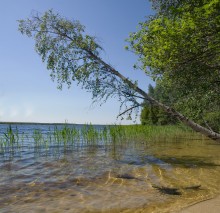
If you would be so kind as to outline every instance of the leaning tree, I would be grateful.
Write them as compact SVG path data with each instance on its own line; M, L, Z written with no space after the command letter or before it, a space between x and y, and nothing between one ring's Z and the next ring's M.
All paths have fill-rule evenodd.
M29 37L33 37L35 41L35 48L37 52L41 57L43 62L47 63L47 69L51 71L50 73L52 80L57 80L58 86L61 90L63 84L70 86L73 81L76 81L78 85L92 93L93 100L104 102L109 98L117 96L121 104L121 108L124 111L119 115L126 114L130 115L132 111L137 109L142 106L144 102L146 102L159 107L173 116L194 130L203 134L214 140L220 141L220 134L209 129L201 126L191 120L170 106L168 106L156 100L138 86L137 82L131 80L123 75L111 65L102 59L101 54L103 50L96 40L96 38L85 33L85 27L78 21L67 20L51 10L49 10L42 15L37 14L32 14L31 18L24 20L19 20L19 31ZM136 43L132 42L131 47ZM138 38L136 36L133 41ZM140 46L136 45L138 49Z

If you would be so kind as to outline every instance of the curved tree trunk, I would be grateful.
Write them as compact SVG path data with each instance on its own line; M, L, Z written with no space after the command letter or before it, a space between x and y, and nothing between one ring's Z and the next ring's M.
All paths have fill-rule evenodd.
M72 47L75 52L71 53L74 57L73 60L80 60L86 58L92 58L94 63L98 63L109 75L113 75L117 77L123 81L127 86L135 91L140 94L141 98L161 108L166 112L180 120L181 122L190 127L194 130L216 141L220 142L220 134L215 132L200 125L194 122L180 113L174 109L156 100L136 85L131 81L116 70L110 65L102 60L98 55L93 53L93 51L87 43L86 39L83 40L82 27L79 23L72 23L68 22L66 23L57 15L52 13L52 9L48 11L50 12L46 12L42 20L38 15L33 16L33 20L29 19L26 21L20 19L19 29L23 35L23 32L29 36L34 36L36 43L35 47L38 46L37 51L42 57L43 61L45 60L46 54L48 54L50 48L53 53L59 50L56 49L62 49L61 54L67 54L63 49ZM57 64L60 69L60 64L52 57L52 64L48 58L49 69L55 69L55 65L53 63ZM66 32L73 31L73 37ZM63 38L69 39L70 43L65 42ZM63 80L62 78L61 81L66 81L66 72ZM61 30L59 29L60 25L60 20L64 25L61 24ZM57 35L55 40L52 35ZM58 47L53 45L55 41ZM96 50L100 49L97 44ZM76 57L73 55L80 56L79 58L74 58ZM59 48L59 41L62 44ZM47 37L44 35L48 33ZM46 47L45 45L50 45ZM58 76L61 78L63 76ZM55 57L59 57L59 55ZM64 64L66 63L64 60ZM43 46L43 48L40 47Z
M204 135L213 140L220 142L220 134L202 126L196 123L190 119L185 116L174 109L168 106L167 106L151 97L145 92L138 87L136 88L134 88L138 93L142 95L145 99L157 106L164 110L166 112L170 114L171 116L175 117L183 123L188 126L195 131L200 133Z
M166 112L170 114L171 116L175 117L181 121L183 123L188 126L195 131L200 133L204 135L213 140L220 142L220 134L210 130L210 129L204 127L196 123L180 113L176 111L176 110L161 103L151 97L149 97L146 93L145 97L151 98L152 103L153 103L162 109Z
M141 89L112 67L108 64L106 63L100 58L90 53L91 57L95 58L96 60L109 70L109 72L115 75L121 79L138 93L146 100L162 109L163 110L168 113L172 116L175 117L187 126L194 130L195 131L200 133L215 141L220 142L220 134L202 126L196 123L190 119L185 116L174 109L168 106L167 106L160 102L156 100L152 97L147 94L146 92Z
M202 126L196 123L169 106L167 106L160 102L156 100L152 97L150 96L144 91L119 72L112 67L112 66L105 62L98 56L88 49L84 49L87 53L89 57L93 58L96 62L103 65L103 66L109 73L114 75L121 79L121 80L131 88L142 96L142 98L157 106L174 117L175 117L187 126L188 126L195 131L200 133L204 135L213 140L220 142L220 134ZM59 29L57 34L65 37L74 42L74 40L70 37L65 34L60 33Z

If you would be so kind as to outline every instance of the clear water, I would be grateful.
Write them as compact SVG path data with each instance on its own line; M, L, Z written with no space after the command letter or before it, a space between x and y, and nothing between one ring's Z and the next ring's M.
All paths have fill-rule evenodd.
M65 147L59 146L48 147L37 149L29 144L34 142L27 138L22 145L24 147L18 150L0 154L0 212L29 212L72 212L76 213L81 212L161 212L177 212L182 208L187 206L193 203L213 197L220 193L220 144L207 140L177 140L168 142L160 141L142 141L142 143L134 141L112 144L82 144L78 146ZM31 134L35 128L40 129L46 134L54 126L42 125L17 125L19 133ZM7 125L0 125L0 135L6 131ZM78 125L74 128L82 128L82 126ZM101 125L95 128L103 128Z

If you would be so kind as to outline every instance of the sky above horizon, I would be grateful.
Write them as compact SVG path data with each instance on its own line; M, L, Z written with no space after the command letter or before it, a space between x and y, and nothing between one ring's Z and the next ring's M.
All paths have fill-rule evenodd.
M134 122L131 121L116 119L119 112L120 103L115 99L108 100L104 105L92 104L91 94L74 85L69 89L65 88L61 91L57 89L57 83L51 81L48 70L35 51L33 39L23 36L18 30L18 24L17 20L28 18L33 10L42 13L50 9L69 19L79 20L86 28L87 33L97 37L105 51L105 60L115 68L131 78L138 80L139 86L146 91L151 80L144 75L142 71L133 70L133 65L137 61L137 57L132 53L125 50L124 48L127 44L125 40L129 35L130 32L135 32L139 22L145 20L145 17L153 13L150 3L146 0L88 0L67 0L63 1L59 0L0 0L0 18L1 22L0 45L0 121L13 122L64 122L84 124L86 123L101 124L112 124L116 123L129 124Z

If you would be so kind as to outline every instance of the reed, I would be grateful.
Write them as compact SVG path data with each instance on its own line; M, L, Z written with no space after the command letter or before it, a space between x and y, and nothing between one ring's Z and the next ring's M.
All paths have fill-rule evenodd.
M125 143L147 143L152 141L157 142L174 141L181 138L185 138L189 139L193 138L197 138L204 139L201 136L182 126L158 126L126 125L117 125L105 126L97 128L90 124L85 125L80 128L76 128L66 124L61 128L56 126L52 129L49 128L45 133L38 129L34 130L31 135L23 132L19 134L18 128L13 129L10 125L4 133L0 137L0 153L14 151L22 148L24 143L28 144L28 148L47 150L54 146L64 148L69 148L79 146L90 145L111 145L115 146L124 144Z
M110 128L110 132L111 140L114 141L120 141L120 142L124 141L129 142L129 141L138 142L144 142L155 141L153 142L160 141L174 141L177 139L191 139L195 138L204 139L204 137L203 137L197 133L196 133L191 130L180 125L176 125L158 126L149 126L137 125L119 126L114 126L108 127Z

